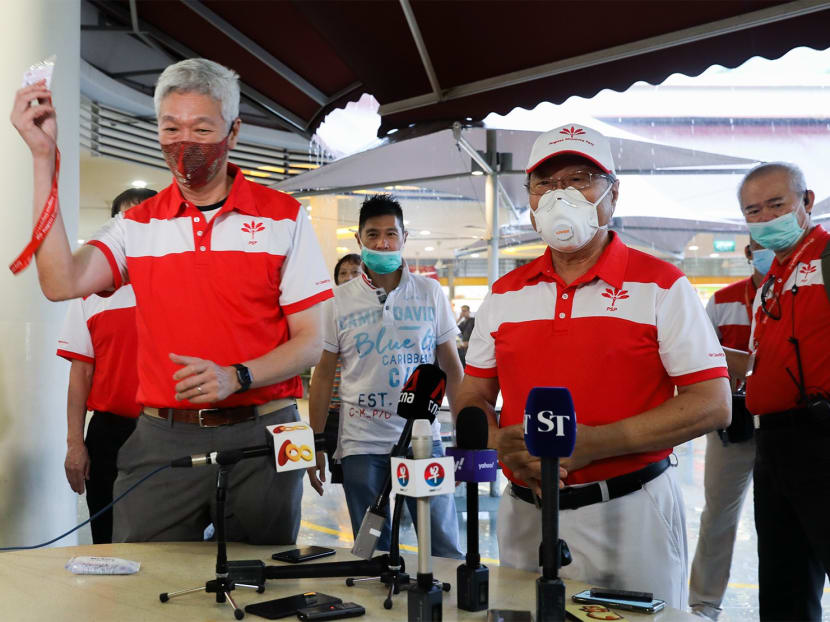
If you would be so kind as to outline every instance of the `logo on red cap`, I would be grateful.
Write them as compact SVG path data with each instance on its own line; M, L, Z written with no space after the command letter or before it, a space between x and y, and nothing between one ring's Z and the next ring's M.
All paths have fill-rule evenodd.
M585 134L585 131L583 129L572 126L569 128L565 128L560 130L560 134L566 135L570 138L574 138L576 136Z

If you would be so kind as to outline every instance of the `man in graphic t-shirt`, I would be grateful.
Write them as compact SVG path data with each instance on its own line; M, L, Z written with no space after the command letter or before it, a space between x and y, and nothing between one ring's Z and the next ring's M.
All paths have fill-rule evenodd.
M405 421L395 414L401 389L414 369L422 363L436 363L447 373L447 394L451 408L462 371L455 345L457 328L448 300L435 280L410 273L400 254L406 239L401 206L390 195L376 195L367 199L361 207L357 237L364 268L359 277L335 288L335 298L325 303L323 333L324 351L312 377L309 408L312 427L318 433L324 429L333 378L339 355L341 367L341 406L339 440L335 457L342 460L343 485L353 530L356 535L365 513L380 491L390 467L389 453L401 434ZM441 557L460 557L456 512L453 495L441 495L431 499L432 553ZM317 453L318 467L308 471L312 485L321 495L325 469L324 451ZM433 423L433 456L443 456L439 422ZM388 521L378 542L378 549L389 550L390 529ZM407 499L410 513L415 518L414 499Z

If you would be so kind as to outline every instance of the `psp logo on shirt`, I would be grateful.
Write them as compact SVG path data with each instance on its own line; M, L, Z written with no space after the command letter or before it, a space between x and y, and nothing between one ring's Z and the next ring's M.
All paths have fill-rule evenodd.
M443 483L445 476L444 468L438 462L434 462L427 465L424 472L424 477L426 482L429 486L434 488L439 486Z
M407 486L409 479L409 475L407 467L404 463L400 463L397 470L397 477L399 484L403 487Z

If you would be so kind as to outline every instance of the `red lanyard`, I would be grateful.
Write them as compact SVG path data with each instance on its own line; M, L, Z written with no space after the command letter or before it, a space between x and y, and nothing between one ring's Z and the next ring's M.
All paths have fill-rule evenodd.
M43 209L35 225L30 241L16 259L9 266L12 273L17 274L26 268L37 250L50 230L56 218L58 198L58 183L60 167L60 153L56 147L55 166L51 189Z
M792 273L799 264L801 257L817 237L817 228L814 228L802 245L796 254L791 257L781 276L777 277L770 273L767 278L776 279L776 283L773 283L771 301L780 298L784 286ZM761 342L761 338L769 318L764 312L760 304L756 314L755 348Z

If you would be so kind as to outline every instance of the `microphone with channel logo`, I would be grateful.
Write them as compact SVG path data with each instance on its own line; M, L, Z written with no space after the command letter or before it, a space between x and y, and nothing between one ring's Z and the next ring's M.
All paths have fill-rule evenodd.
M542 540L540 548L540 564L544 572L536 581L536 621L541 622L561 622L565 620L565 587L558 575L559 568L571 561L567 546L559 537L559 457L569 457L573 452L576 438L576 417L570 392L566 387L534 387L528 394L524 416L525 443L530 454L541 458L542 520Z
M456 426L457 447L449 448L445 452L455 460L455 480L466 482L467 537L467 550L465 562L457 567L457 605L459 609L470 611L485 611L489 605L489 569L480 563L478 518L479 512L478 486L480 482L493 482L497 476L497 452L487 448L488 434L488 424L486 415L481 408L471 406L461 410L457 417Z
M441 405L446 389L446 374L435 364L422 364L417 366L408 379L401 391L397 407L397 415L404 418L406 422L398 441L390 453L390 457L403 457L408 451L414 420L425 419L432 423ZM352 549L351 553L366 560L372 557L387 520L389 500L392 485L391 480L391 471L387 471L384 485L374 502L366 511Z

